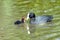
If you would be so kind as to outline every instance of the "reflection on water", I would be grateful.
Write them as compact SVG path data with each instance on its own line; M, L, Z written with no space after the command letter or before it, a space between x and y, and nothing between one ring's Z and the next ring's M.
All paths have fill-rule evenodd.
M52 22L50 23L46 23L42 25L38 24L32 24L24 23L16 26L17 28L24 27L26 28L27 32L29 31L31 32L27 34L33 33L37 30L36 29L46 28L50 28L54 26Z
M21 24L20 27L25 27L27 29L23 30L24 32L26 30L27 34L28 34L32 37L30 38L34 38L34 39L38 37L38 39L44 40L44 39L56 36L58 34L53 33L57 31L52 28L54 27L53 23L49 23L42 25L37 24L33 24L23 23L25 24Z

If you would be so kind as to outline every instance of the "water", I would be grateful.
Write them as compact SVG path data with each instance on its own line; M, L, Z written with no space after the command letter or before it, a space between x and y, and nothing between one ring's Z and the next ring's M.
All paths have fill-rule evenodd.
M30 0L26 1L28 0L24 1L25 0L0 0L0 40L60 40L60 0L56 0L55 2L52 2L49 0L44 1L46 0L32 0L34 1ZM26 23L19 25L20 26L14 25L14 22L17 20L21 20L19 19L23 16L27 17L26 16L29 11L33 10L33 13L34 11L36 15L47 15L45 14L53 15L54 19L53 19L52 23L48 23L45 25L38 25ZM28 34L28 30L30 31L30 34ZM29 28L27 31L27 25Z

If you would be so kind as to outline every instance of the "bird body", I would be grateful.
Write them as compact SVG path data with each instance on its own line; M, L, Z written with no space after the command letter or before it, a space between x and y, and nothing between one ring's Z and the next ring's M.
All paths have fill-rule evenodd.
M37 16L33 13L29 13L28 18L30 18L30 23L33 24L38 24L50 22L52 21L53 17L52 15L47 15Z
M23 16L21 20L18 20L13 23L16 25L18 25L25 22L25 20Z
M48 16L37 16L35 17L37 18L33 19L34 18L30 19L30 23L33 24L39 24L43 23L50 22L52 21L52 17Z

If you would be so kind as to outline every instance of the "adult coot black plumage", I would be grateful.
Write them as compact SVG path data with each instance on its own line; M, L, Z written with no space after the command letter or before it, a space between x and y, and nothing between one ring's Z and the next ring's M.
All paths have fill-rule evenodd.
M27 19L30 18L30 23L33 24L39 24L43 23L52 22L53 16L51 15L46 15L40 16L36 16L35 13L29 13L29 15L27 15Z

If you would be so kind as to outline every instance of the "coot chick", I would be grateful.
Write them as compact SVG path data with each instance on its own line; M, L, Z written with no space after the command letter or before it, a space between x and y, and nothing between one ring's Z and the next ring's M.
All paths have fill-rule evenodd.
M23 16L21 20L18 20L13 23L16 25L18 25L25 22L25 20Z

